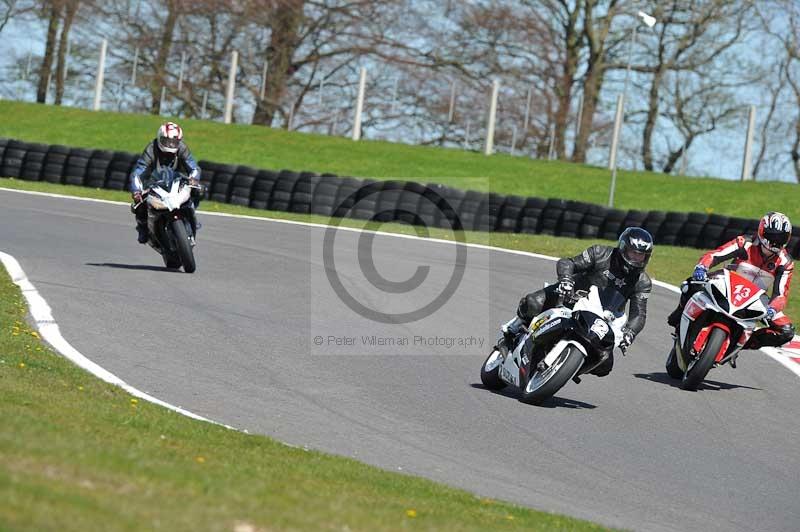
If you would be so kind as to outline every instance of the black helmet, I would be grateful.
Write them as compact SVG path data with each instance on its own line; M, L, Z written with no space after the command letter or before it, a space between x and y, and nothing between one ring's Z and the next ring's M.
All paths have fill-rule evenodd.
M654 245L654 241L652 235L644 229L639 227L629 227L622 232L619 238L618 245L619 255L627 266L638 269L644 269L647 265L650 259Z

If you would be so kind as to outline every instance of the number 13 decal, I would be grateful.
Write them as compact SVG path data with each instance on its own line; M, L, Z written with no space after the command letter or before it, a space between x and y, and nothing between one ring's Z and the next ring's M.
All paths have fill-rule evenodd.
M738 305L749 298L751 294L751 289L743 285L737 285L734 289L733 294L734 292L734 304Z

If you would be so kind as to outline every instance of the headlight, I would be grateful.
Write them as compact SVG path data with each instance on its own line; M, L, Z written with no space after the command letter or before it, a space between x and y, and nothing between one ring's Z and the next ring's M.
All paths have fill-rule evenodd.
M764 316L765 312L759 310L747 309L743 309L736 311L733 315L738 318L743 319L754 319Z
M147 198L148 204L154 209L159 210L163 210L167 209L166 205L159 198L154 195L150 194Z

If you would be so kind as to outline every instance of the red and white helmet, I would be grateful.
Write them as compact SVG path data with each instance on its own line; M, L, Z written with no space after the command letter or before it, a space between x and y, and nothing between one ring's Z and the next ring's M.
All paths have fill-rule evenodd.
M758 235L759 243L774 253L778 253L788 244L791 237L792 227L790 220L785 214L778 212L769 212L761 218L758 229Z
M157 135L157 141L159 149L163 152L174 154L177 153L179 145L183 138L183 132L181 127L172 122L166 122L160 126Z

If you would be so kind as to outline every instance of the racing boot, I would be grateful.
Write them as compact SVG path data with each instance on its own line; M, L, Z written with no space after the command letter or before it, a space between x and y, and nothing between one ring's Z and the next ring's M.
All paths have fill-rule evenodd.
M509 351L513 350L516 340L525 327L525 322L516 315L512 320L501 326L501 331L504 335L505 343Z
M677 328L680 322L681 315L683 310L683 306L679 304L675 310L668 316L667 321L668 325L674 328Z
M138 234L138 242L141 244L146 244L148 240L149 232L146 223L137 223L136 227Z

